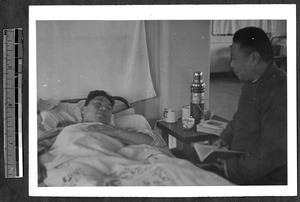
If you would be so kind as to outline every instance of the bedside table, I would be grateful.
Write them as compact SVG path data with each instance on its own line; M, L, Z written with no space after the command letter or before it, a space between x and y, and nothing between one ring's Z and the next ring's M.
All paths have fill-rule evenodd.
M188 160L195 160L195 152L193 146L192 148L192 143L199 142L215 139L219 137L217 135L201 132L196 131L196 127L193 128L189 130L185 130L182 123L181 119L178 119L178 121L174 123L168 123L164 121L157 121L157 125L156 125L162 132L162 137L168 145L169 135L173 136L177 141L177 147L176 145L177 151L175 152L182 152L183 156L183 158L188 158Z

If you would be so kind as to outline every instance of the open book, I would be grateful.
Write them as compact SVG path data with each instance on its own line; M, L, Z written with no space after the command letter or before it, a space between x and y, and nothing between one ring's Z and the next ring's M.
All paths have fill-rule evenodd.
M195 142L194 147L199 158L201 162L206 163L218 162L217 161L218 158L223 159L239 156L245 152L238 151L235 151L229 150L225 147L218 148L217 146L209 145L205 145L197 143L196 144Z

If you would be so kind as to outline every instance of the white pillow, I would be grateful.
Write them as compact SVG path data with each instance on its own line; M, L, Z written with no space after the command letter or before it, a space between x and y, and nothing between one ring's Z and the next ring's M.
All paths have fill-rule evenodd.
M130 115L126 115L115 119L115 122L116 126L122 129L132 131L144 130L145 129L151 130L151 126L150 125L144 116L137 114L132 114Z
M133 108L129 108L124 110L123 110L113 114L115 119L119 118L123 116L130 115L134 115L135 113L135 109Z

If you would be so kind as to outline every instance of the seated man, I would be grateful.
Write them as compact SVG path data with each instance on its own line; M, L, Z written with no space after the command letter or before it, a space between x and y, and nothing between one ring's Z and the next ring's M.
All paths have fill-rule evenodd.
M162 138L151 133L151 134L134 131L128 131L109 125L111 120L113 105L114 107L115 102L112 96L107 93L108 92L96 90L89 93L82 109L82 122L86 123L90 123L86 128L85 124L82 128L88 132L91 133L95 132L100 134L101 133L118 140L120 142L125 145L132 145L145 144L160 147L165 147L166 145ZM59 123L57 128L53 130L48 132L41 138L40 137L38 143L39 149L39 155L43 154L46 151L53 145L55 141L57 136L64 130L63 128L74 123L67 122L65 123ZM39 181L42 181L46 176L46 170L43 165L39 162L38 167L39 165ZM80 130L80 126L76 127Z
M238 184L287 184L287 81L286 72L280 69L274 64L272 48L271 42L263 30L253 27L247 27L236 32L233 37L233 43L231 47L231 65L236 75L241 81L245 81L239 101L238 109L234 116L233 120L229 123L226 129L221 133L220 138L214 144L220 146L226 146L232 150L245 151L245 154L240 157L221 159L219 163L214 165L231 181Z

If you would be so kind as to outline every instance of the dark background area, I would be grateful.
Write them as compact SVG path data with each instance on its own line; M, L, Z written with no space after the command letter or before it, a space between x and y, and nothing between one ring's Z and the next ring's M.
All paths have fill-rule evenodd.
M28 136L30 135L28 129L28 85L29 63L28 59L29 53L29 49L28 20L29 14L28 10L30 5L150 5L154 4L158 5L173 4L242 4L296 4L297 0L254 0L250 1L242 0L188 0L181 1L177 0L161 0L141 1L121 0L68 0L0 0L0 23L1 33L0 42L1 50L3 50L3 37L2 33L3 29L19 28L23 28L23 41L24 49L23 72L23 132L23 172L24 178L8 179L5 178L4 173L3 135L0 135L0 201L68 201L92 201L96 200L107 201L186 201L238 201L293 201L299 201L298 197L268 197L226 198L143 198L90 198L84 197L80 198L32 197L29 196L28 187L28 167L29 161L28 146ZM1 86L1 95L3 90L3 73L0 74ZM0 128L3 129L3 116L1 116ZM3 99L1 99L1 113L3 112ZM3 57L1 53L0 64L3 64ZM297 49L299 46L299 36L297 36ZM299 9L297 6L297 20L299 15ZM299 95L297 87L297 101ZM298 22L297 22L297 31L299 27ZM297 77L299 76L299 72L297 70ZM297 60L299 55L297 51ZM233 189L237 189L238 192L238 188L234 187ZM198 192L201 192L200 187ZM298 59L297 61L297 68L298 66ZM299 167L299 160L298 162L298 169Z

